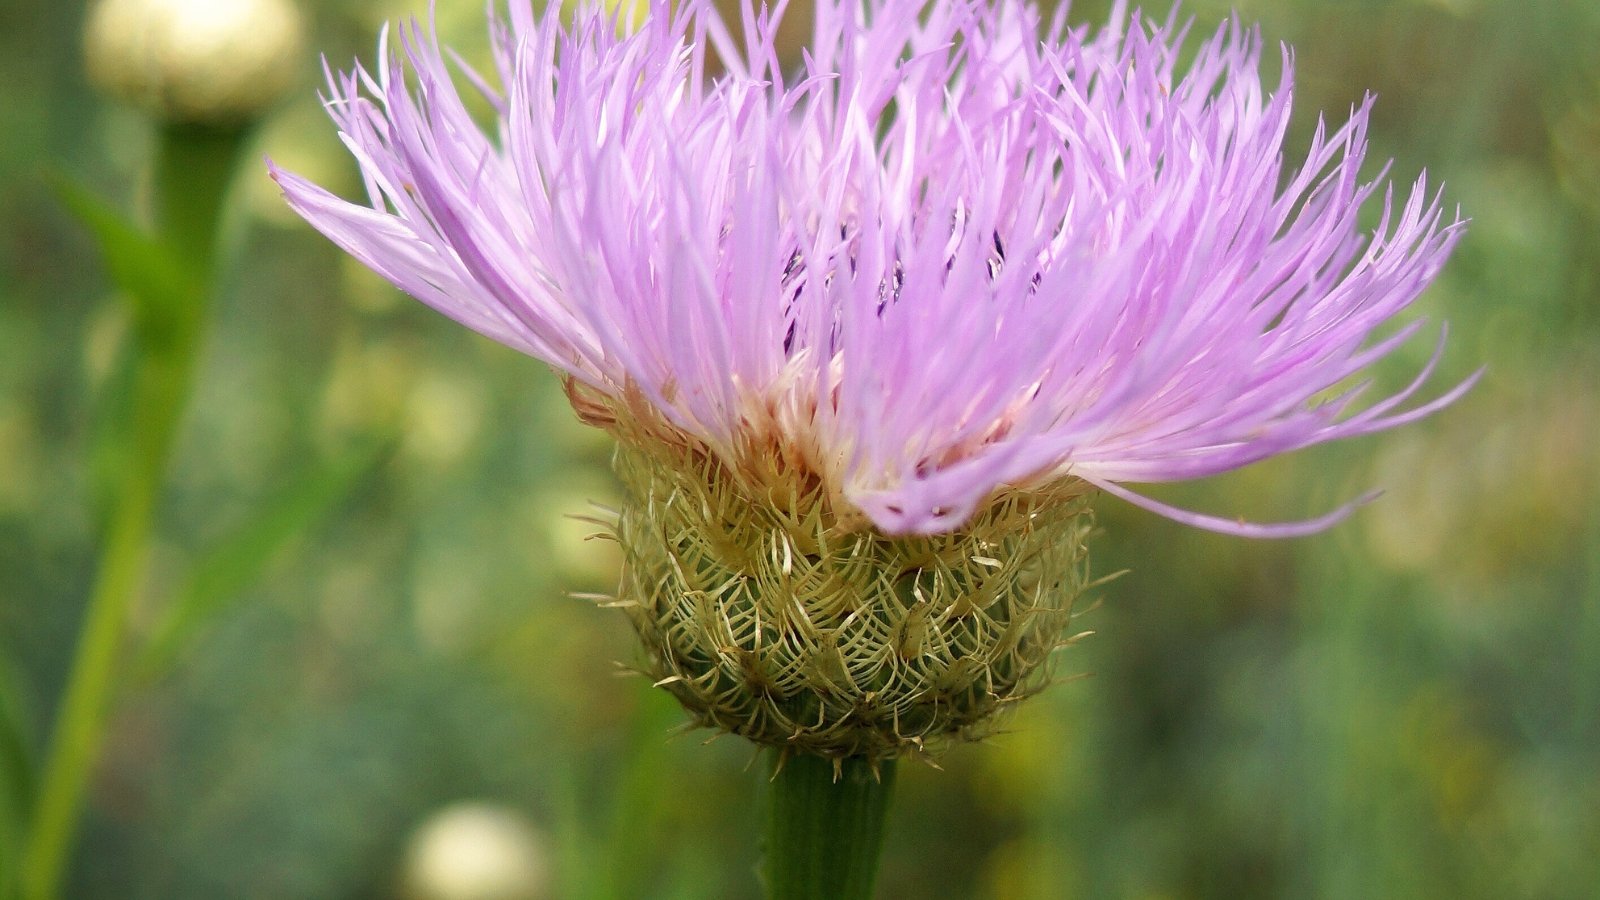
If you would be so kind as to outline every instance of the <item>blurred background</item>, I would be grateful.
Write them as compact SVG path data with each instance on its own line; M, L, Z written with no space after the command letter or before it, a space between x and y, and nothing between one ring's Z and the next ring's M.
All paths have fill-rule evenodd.
M1209 482L1155 491L1168 502L1264 520L1306 517L1376 484L1389 494L1329 534L1280 544L1216 537L1103 500L1095 567L1129 570L1078 623L1098 633L1060 656L1061 683L1017 712L1011 733L902 772L880 884L883 898L1591 898L1600 884L1600 199L1600 8L1587 0L1239 0L1237 11L1298 52L1295 149L1304 149L1319 109L1336 121L1372 90L1374 155L1404 184L1426 167L1474 224L1419 312L1452 325L1440 389L1486 363L1486 380L1456 406L1415 427L1285 458ZM567 595L613 587L619 559L569 514L615 500L606 439L577 425L544 367L447 322L352 263L287 211L257 160L263 155L351 196L360 184L316 98L319 51L337 68L371 56L381 22L426 11L422 0L301 0L309 23L299 86L256 132L228 212L233 248L159 513L152 571L134 609L133 642L145 643L198 564L227 586L187 640L122 680L65 893L84 898L339 898L350 897L755 898L755 793L763 777L746 744L670 734L681 718L670 697L616 671L634 653L624 617ZM98 554L97 437L129 324L89 239L45 186L48 173L68 171L132 211L144 204L153 130L145 115L99 97L83 77L81 2L9 0L0 7L0 682L24 727L19 754L39 756L64 681ZM211 552L309 464L367 444L384 447L239 585ZM480 0L437 0L440 31L470 59L485 47ZM1182 7L1206 33L1229 12L1226 3L1192 0ZM1383 370L1398 384L1427 356L1424 338ZM1082 2L1072 18L1096 22L1109 4Z

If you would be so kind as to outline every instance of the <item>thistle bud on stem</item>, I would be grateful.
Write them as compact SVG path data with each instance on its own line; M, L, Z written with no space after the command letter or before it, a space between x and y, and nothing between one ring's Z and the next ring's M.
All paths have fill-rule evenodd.
M279 99L293 83L301 65L302 17L291 0L102 0L92 8L85 32L86 60L91 79L104 90L136 104L164 120L218 125L250 121Z

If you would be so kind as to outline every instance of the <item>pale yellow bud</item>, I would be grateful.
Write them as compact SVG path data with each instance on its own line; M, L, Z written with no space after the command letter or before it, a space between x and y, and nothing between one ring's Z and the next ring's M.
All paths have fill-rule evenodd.
M100 0L89 13L85 40L88 74L97 85L167 120L215 124L239 123L256 117L285 93L301 66L302 19L292 0Z
M404 876L404 896L418 900L541 900L549 895L549 874L543 838L518 813L503 807L479 803L460 803L439 811L419 829L410 842Z

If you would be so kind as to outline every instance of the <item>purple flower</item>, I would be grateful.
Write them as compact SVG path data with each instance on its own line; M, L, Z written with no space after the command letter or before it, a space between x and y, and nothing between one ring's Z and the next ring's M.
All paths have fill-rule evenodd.
M1347 515L1353 503L1313 521L1263 527L1171 509L1122 486L1205 477L1298 448L1405 424L1454 401L1474 380L1412 405L1444 345L1403 392L1362 404L1360 374L1420 330L1419 320L1390 327L1437 273L1463 228L1420 178L1403 198L1361 176L1369 100L1332 132L1320 126L1298 166L1282 159L1293 88L1290 53L1276 89L1260 83L1261 36L1234 21L1220 27L1185 70L1177 62L1185 28L1118 10L1099 32L1047 22L1025 2L820 1L803 67L786 72L775 47L778 17L744 7L743 38L736 39L708 1L654 2L638 27L591 3L564 24L557 3L540 15L518 0L493 31L499 89L445 54L418 24L399 30L399 53L383 38L377 70L330 76L329 109L366 179L367 204L349 203L290 173L272 169L290 204L327 237L402 289L474 330L544 361L570 378L578 395L656 418L656 428L738 470L773 452L802 465L840 503L891 535L958 529L1001 487L1044 487L1073 477L1182 521L1239 535L1278 536L1313 532ZM491 101L498 117L487 132L462 103L451 69ZM1369 199L1383 207L1379 226L1365 232L1357 212Z

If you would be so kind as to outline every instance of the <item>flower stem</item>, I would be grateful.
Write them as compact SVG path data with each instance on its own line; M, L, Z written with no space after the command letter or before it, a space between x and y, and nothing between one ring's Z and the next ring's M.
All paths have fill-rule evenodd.
M149 542L172 443L188 397L206 314L221 204L243 134L189 126L169 126L162 130L155 182L162 239L206 287L192 296L139 298L144 314L136 319L137 359L132 388L132 417L120 439L126 443L127 463L112 500L106 531L78 645L58 713L21 864L21 895L28 900L52 900L59 896L85 794L103 740L132 604L146 573Z
M771 780L766 826L766 884L770 900L867 900L871 897L895 775L894 760L873 764L861 758L848 758L838 762L815 755L799 754L781 760L773 753L776 771Z

